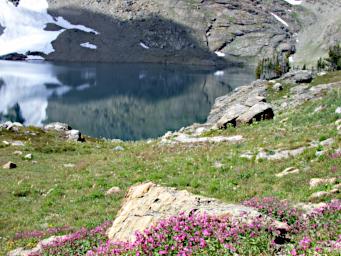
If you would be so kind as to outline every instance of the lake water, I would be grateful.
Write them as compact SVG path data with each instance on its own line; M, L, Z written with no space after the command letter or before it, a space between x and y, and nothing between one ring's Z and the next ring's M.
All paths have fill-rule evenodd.
M82 64L34 62L14 62L0 61L0 121L18 121L27 125L41 126L45 124L58 121L67 123L75 129L79 129L84 134L96 137L114 138L126 140L134 140L159 137L168 131L178 130L195 122L204 122L216 98L228 93L238 86L248 83L254 79L252 68L232 66L224 70L210 70L196 67L170 66L150 64Z

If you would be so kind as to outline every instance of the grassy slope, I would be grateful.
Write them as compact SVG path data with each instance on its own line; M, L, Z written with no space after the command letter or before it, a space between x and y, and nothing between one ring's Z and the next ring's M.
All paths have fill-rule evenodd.
M237 145L224 143L216 144L162 146L156 141L147 144L146 141L117 143L90 139L84 144L61 141L56 133L46 133L36 128L25 129L39 133L34 136L4 131L0 131L0 140L26 140L26 146L21 148L10 147L0 143L0 165L12 160L19 166L15 170L0 170L0 253L30 243L32 240L13 241L13 237L16 232L38 229L55 226L90 227L114 218L128 187L138 182L149 180L157 183L189 190L194 193L221 199L227 202L240 202L255 196L267 196L271 195L296 201L306 201L310 194L325 188L309 189L309 179L315 177L333 177L340 176L341 158L332 159L327 155L319 158L315 156L316 149L309 149L299 157L278 161L259 161L242 159L238 156L243 152L250 151L256 153L260 147L269 150L295 148L307 144L312 141L334 137L336 143L329 149L331 153L341 146L341 139L337 135L334 123L338 117L335 113L336 107L340 105L341 93L334 91L322 100L307 103L299 108L277 115L275 119L236 129L231 128L214 134L225 135L242 134L246 141ZM291 165L301 169L301 174L278 179L274 175ZM36 164L13 154L14 150L22 150L24 154L32 153ZM114 186L122 188L121 194L108 197L104 195L106 190ZM341 73L335 73L324 78L320 82L334 81ZM326 105L326 109L319 113L313 113L314 108L322 104ZM219 169L213 167L217 160L225 166ZM112 151L118 145L124 146L125 151ZM67 163L75 163L75 168L64 168ZM286 123L280 121L288 117Z

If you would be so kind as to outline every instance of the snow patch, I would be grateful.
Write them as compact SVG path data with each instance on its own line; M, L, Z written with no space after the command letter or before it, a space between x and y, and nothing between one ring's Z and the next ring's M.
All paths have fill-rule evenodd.
M286 2L292 5L300 5L304 2L301 0L283 0Z
M67 29L77 29L89 33L99 34L98 32L90 28L88 28L82 25L73 25L62 17L55 18L48 14L47 11L48 5L47 0L21 0L18 6L16 7L10 2L6 0L0 0L0 25L5 28L2 35L0 37L0 56L16 52L16 53L25 54L29 51L37 51L49 54L55 51L51 43L62 33ZM55 24L63 28L58 31L45 31L44 29L48 23Z
M97 49L97 46L88 42L84 43L81 43L80 46L86 48L93 49Z
M281 18L275 14L271 12L272 17L273 16L279 21L287 27L289 27L289 24Z
M43 57L39 56L32 55L28 55L26 58L26 60L30 61L34 60L35 61L39 60L37 61L44 61L45 59Z
M225 57L225 53L219 51L215 51L215 54L219 57Z
M140 42L140 46L145 49L149 49L151 48L142 42Z
M87 89L90 88L90 84L82 84L84 85L80 85L77 87L76 88L77 91L82 91Z
M217 71L213 74L216 76L222 76L226 73L224 71L220 70Z

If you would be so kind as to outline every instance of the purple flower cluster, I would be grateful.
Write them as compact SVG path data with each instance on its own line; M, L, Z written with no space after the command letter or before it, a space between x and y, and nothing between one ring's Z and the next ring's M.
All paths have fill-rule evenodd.
M49 228L46 230L41 230L27 231L16 233L15 237L14 238L15 240L26 239L35 238L39 238L39 239L43 238L57 234L61 233L70 232L72 231L72 228L68 226L64 226L62 227L55 227Z
M204 214L189 214L181 213L177 216L161 221L157 224L141 232L135 233L135 242L115 242L106 240L105 232L112 223L108 222L91 230L83 229L77 232L54 241L44 247L44 251L41 255L76 255L99 256L128 255L132 256L153 255L175 255L179 256L202 255L272 255L278 253L286 255L312 255L316 254L329 255L338 255L341 251L341 237L339 228L341 224L341 201L335 200L316 210L307 215L291 206L288 202L278 200L274 198L253 198L244 204L253 207L277 220L287 223L290 227L286 234L280 233L275 227L273 221L261 216L245 219L249 216L243 215L244 219L236 220L226 217L217 217ZM278 238L284 239L285 243L279 244Z
M92 229L83 228L76 232L68 235L62 236L56 239L54 239L49 243L42 245L43 253L33 253L28 256L55 255L85 255L87 251L91 250L94 246L95 247L99 246L101 242L106 240L106 234L105 236L106 231L110 226L113 222L107 221L102 224Z
M296 208L291 206L288 201L284 200L280 200L274 197L258 198L256 197L242 203L246 206L250 207L255 208L259 211L279 221L287 223L289 225L297 224L297 222L301 217L303 213L302 211Z
M145 230L144 232L136 232L136 241L132 243L112 242L108 242L93 250L88 252L87 256L106 255L172 255L185 256L209 252L214 255L241 253L246 249L247 244L246 240L251 240L264 236L268 237L265 240L259 239L259 254L269 249L264 243L267 243L269 238L274 238L276 232L267 227L272 226L262 217L254 218L251 222L233 221L227 217L219 217L209 216L205 214L201 215L188 215L183 212L178 215L159 222L157 225Z

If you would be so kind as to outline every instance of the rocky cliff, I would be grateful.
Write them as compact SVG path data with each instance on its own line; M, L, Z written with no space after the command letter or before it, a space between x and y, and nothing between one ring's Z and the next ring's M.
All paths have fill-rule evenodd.
M43 56L49 60L90 61L132 62L153 62L216 65L223 65L227 60L248 58L254 60L265 57L272 56L274 52L283 52L294 53L297 45L298 53L294 59L299 62L310 61L306 55L320 56L326 53L328 46L341 38L340 32L341 12L340 2L327 0L320 1L308 0L304 1L284 0L247 0L243 1L233 0L182 0L178 1L170 0L77 0L73 1L59 0L47 0L48 4L47 12L52 18L47 19L45 31L55 32L60 31L53 42L54 52ZM44 5L45 0L39 0L38 2ZM70 24L79 24L85 26L79 27Z

